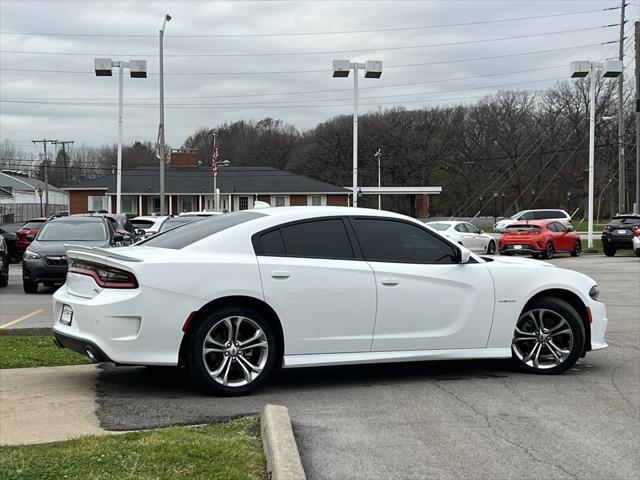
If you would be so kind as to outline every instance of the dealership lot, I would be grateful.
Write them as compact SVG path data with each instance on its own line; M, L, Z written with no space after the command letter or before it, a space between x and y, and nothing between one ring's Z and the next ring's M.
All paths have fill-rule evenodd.
M634 478L640 468L640 420L640 378L637 372L640 354L640 258L587 256L578 258L563 257L552 260L553 264L590 274L601 286L601 298L607 305L610 322L607 334L609 349L589 354L565 375L546 377L522 374L511 370L507 362L493 361L438 362L290 370L276 373L265 387L248 397L218 398L199 394L181 370L102 366L97 383L98 414L102 427L113 430L125 430L177 424L198 424L261 411L266 402L288 406L308 478L572 478ZM11 327L50 326L50 291L41 287L40 294L26 295L22 292L19 266L13 264L10 287L1 291L0 325L41 310Z

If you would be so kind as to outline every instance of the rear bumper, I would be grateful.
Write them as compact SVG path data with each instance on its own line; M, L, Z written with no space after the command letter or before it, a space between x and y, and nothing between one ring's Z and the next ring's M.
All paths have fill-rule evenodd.
M112 360L96 345L89 341L62 334L54 331L53 336L55 345L61 348L65 348L89 357L90 360L95 363L106 362L112 362Z
M530 255L534 253L541 253L542 250L534 245L530 244L522 243L517 244L504 244L500 246L500 254L519 254ZM523 247L519 249L515 248L515 245L520 245Z
M183 336L182 326L189 314L202 306L195 299L178 295L172 292L144 287L136 289L104 289L92 298L87 298L71 293L67 283L53 294L53 335L65 337L60 343L66 348L86 354L86 347L95 348L96 356L118 364L135 365L160 365L175 366L178 362L179 351ZM71 325L61 324L60 319L62 308L65 304L70 306L73 311Z
M603 245L612 246L610 247L625 249L632 249L633 235L624 236L602 235L601 238Z

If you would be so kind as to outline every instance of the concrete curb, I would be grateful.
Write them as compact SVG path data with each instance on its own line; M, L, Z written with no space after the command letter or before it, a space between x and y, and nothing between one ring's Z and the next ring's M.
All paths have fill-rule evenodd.
M0 329L0 336L52 336L53 332L52 328L46 327L40 328L12 328Z
M267 404L261 416L261 430L263 445L267 462L268 473L271 480L305 480L306 478L293 432L287 407Z

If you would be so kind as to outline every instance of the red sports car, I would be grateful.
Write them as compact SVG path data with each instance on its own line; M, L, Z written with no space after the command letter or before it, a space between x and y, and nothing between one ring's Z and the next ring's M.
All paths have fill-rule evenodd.
M21 256L33 240L38 233L40 229L47 219L45 218L35 218L27 221L16 233L16 253Z
M547 259L552 258L554 254L562 252L569 253L573 256L579 256L581 252L581 243L579 235L569 230L560 222L548 220L521 222L508 226L499 241L499 250L502 255L524 254L539 258Z

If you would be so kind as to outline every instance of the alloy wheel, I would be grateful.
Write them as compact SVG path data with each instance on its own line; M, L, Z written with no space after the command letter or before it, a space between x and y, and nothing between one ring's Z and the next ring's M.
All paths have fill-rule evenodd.
M540 308L536 308L523 313L517 323L512 342L512 350L519 360L524 364L532 368L542 370L554 368L565 362L570 355L574 345L574 334L569 322L560 314L551 310Z
M229 316L217 321L208 332L202 346L202 357L205 369L214 381L226 387L241 387L251 383L261 374L264 369L268 359L269 347L266 334L255 321L247 317L241 316Z

